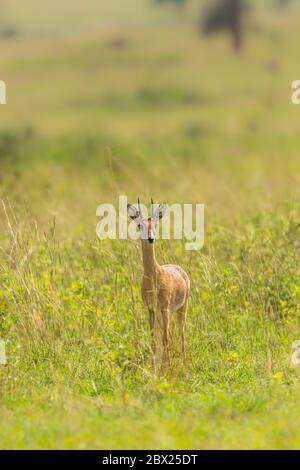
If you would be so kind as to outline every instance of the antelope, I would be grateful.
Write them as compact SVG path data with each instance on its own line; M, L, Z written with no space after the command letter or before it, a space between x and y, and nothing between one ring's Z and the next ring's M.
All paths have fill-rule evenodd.
M153 200L151 199L151 217L143 217L139 200L138 201L138 208L131 204L126 205L129 217L136 223L141 235L141 241L143 265L143 273L141 287L142 300L149 313L149 323L152 341L153 366L156 367L156 346L155 331L157 316L160 315L159 322L162 326L163 344L162 370L170 366L170 313L172 310L177 312L177 320L179 329L181 345L181 352L184 365L186 364L185 329L190 282L187 274L181 267L171 264L161 265L157 262L155 254L154 245L158 221L164 216L167 209L167 204L161 204L154 210Z

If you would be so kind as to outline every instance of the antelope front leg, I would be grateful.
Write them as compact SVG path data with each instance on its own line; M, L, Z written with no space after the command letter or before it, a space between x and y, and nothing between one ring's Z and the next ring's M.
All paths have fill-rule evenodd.
M151 337L152 358L152 361L154 370L156 370L156 347L155 328L155 312L153 309L149 309L149 321Z
M164 369L170 366L170 313L169 308L166 308L161 310L162 314L163 332L163 347L164 349L163 354L162 369Z

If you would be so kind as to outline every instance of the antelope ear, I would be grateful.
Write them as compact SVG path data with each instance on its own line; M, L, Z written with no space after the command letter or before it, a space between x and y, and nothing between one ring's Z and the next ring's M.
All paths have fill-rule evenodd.
M136 222L140 219L140 213L136 207L131 204L127 204L127 211L130 218Z
M158 206L154 213L154 215L153 217L155 221L157 221L162 218L165 214L167 209L167 205L164 203Z

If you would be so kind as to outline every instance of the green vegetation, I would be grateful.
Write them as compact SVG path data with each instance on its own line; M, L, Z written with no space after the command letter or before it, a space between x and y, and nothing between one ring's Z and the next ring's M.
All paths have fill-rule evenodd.
M299 448L299 378L290 365L291 343L299 338L300 276L299 262L300 196L299 124L300 108L290 104L290 85L299 75L299 44L298 18L287 15L268 17L263 27L248 32L243 55L232 54L229 40L225 36L203 39L190 27L177 26L76 38L23 38L1 41L1 78L7 82L9 104L0 107L0 192L3 203L0 209L0 338L6 341L7 365L0 365L0 448ZM172 370L156 377L152 374L147 316L142 307L139 288L142 267L139 243L131 241L99 241L96 236L96 207L102 202L117 202L119 194L126 194L132 202L139 196L144 200L206 203L206 243L202 252L186 252L181 241L157 242L157 255L161 262L177 262L189 272L192 283L187 329L188 368L182 368L176 329L173 324Z

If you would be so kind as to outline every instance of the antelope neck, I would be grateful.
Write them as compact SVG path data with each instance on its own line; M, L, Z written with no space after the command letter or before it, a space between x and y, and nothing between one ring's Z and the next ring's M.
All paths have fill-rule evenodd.
M142 249L143 263L144 273L150 275L154 275L158 273L160 268L159 264L157 263L155 255L154 244L149 244L147 241L143 240L141 241L142 245Z

